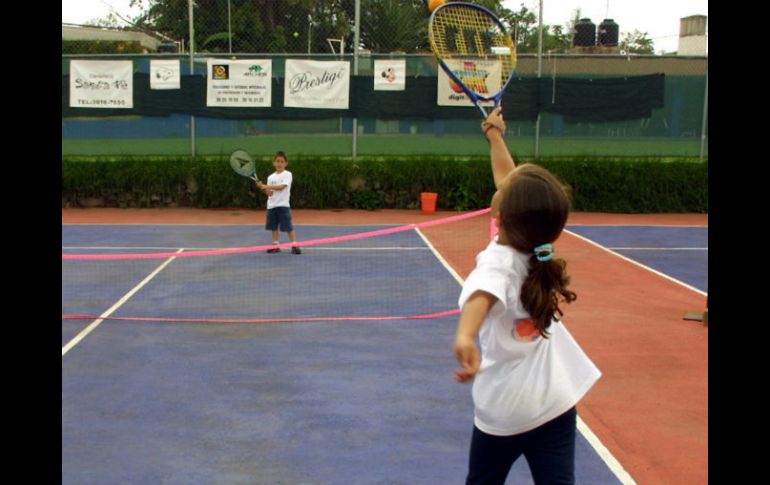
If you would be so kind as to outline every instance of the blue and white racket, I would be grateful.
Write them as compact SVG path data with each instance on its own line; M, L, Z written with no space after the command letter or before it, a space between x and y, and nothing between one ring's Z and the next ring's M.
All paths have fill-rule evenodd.
M483 102L493 102L495 107L499 106L504 93L514 73L517 59L515 46L504 26L494 14L481 6L465 3L445 3L434 10L431 15L428 28L430 45L441 67L450 78L475 105L486 120L488 113L482 106Z

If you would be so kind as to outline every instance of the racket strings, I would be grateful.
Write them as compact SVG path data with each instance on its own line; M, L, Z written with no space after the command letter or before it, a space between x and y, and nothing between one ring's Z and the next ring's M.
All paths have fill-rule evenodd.
M491 47L502 34L497 26L484 14L476 10L465 8L455 8L453 9L445 9L435 16L433 26L435 39L440 52L446 55L482 55L491 53Z
M490 95L486 80L490 72L498 69L488 69L490 65L499 66L499 74L501 83L509 77L515 68L516 62L516 54L514 45L510 37L496 20L481 10L460 5L447 5L435 12L429 27L430 42L434 53L468 88L482 96Z
M256 166L253 160L248 153L242 150L237 150L231 154L230 161L231 168L238 174L254 178L256 171Z

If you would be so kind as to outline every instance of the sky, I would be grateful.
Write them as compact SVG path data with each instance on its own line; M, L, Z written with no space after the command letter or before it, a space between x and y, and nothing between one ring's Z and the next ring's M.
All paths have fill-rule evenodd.
M576 10L580 8L580 18L588 18L598 26L603 20L609 18L618 24L620 37L635 30L647 34L648 38L654 40L655 53L677 51L678 45L680 18L695 15L708 15L708 0L645 0L641 1L623 0L542 0L543 24L564 26L571 22ZM538 16L539 10L539 0L504 0L505 7L518 12L521 4Z
M110 12L112 7L122 16L127 18L139 13L140 10L129 8L130 0L62 0L62 23L82 24L91 20L106 17Z
M576 10L580 8L581 18L589 18L597 26L606 18L612 19L618 24L621 40L625 34L637 30L647 34L647 38L653 39L656 53L677 51L680 18L695 15L708 15L708 0L645 0L641 1L623 0L543 0L543 24L564 26L570 22ZM110 11L110 6L124 17L129 17L137 13L128 7L130 0L62 0L62 22L67 23L81 24L94 19L106 17ZM518 10L522 4L537 15L539 11L539 0L503 0L506 7L512 10Z

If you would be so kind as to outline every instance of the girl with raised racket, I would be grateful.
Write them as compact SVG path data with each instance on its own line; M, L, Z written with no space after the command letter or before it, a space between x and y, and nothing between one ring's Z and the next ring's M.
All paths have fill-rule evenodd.
M562 323L560 303L571 303L577 295L568 289L570 278L565 270L566 262L556 255L553 245L565 226L570 206L567 190L550 172L534 164L516 166L503 138L506 127L499 106L482 122L482 129L490 144L491 163L496 189L491 206L500 232L476 258L477 265L465 282L459 298L461 313L453 350L461 367L455 371L457 381L464 383L473 380L474 424L466 484L503 484L514 462L523 454L528 463L536 484L574 484L574 457L576 430L576 405L602 374L581 349Z

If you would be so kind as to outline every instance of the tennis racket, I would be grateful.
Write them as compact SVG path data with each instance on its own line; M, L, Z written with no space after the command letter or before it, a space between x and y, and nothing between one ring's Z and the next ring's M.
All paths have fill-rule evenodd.
M431 48L441 67L455 84L468 96L486 119L488 114L482 106L482 102L493 102L495 107L499 106L505 90L513 75L517 59L515 46L505 27L495 15L487 9L477 5L465 3L445 3L434 10L430 16L428 30Z
M230 157L230 164L233 170L239 175L253 179L256 183L260 181L256 174L256 169L254 161L250 155L245 150L239 149L233 152Z

